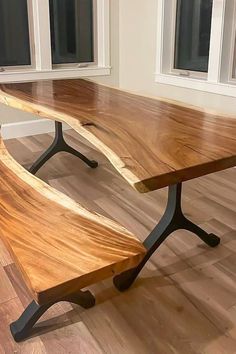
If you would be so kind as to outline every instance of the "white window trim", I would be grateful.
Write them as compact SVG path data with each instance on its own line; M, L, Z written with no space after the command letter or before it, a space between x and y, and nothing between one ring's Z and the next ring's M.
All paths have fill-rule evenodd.
M219 94L229 96L236 97L236 80L232 78L233 58L233 54L235 42L236 16L236 1L218 0L213 0L213 10L211 36L211 40L209 58L209 69L207 77L198 77L193 75L187 76L183 75L178 71L173 70L174 43L175 39L176 0L158 0L157 35L157 53L155 78L156 82L197 90ZM227 21L224 20L227 16Z
M86 66L81 65L81 67L52 67L51 52L50 26L49 9L49 0L32 0L32 9L34 20L33 32L34 38L32 50L34 54L35 68L17 68L0 72L0 83L41 80L46 79L53 79L76 78L90 76L110 75L111 70L110 63L110 15L109 0L97 0L96 9L97 7L96 32L96 37L97 63Z

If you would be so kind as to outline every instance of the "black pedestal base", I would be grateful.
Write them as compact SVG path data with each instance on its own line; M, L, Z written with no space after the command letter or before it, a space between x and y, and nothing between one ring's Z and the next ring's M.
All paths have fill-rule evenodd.
M55 136L54 140L50 146L34 163L29 169L29 170L32 174L36 174L39 169L52 157L59 152L66 152L71 154L74 155L79 158L84 162L90 167L95 169L98 165L97 161L90 160L85 156L76 150L74 149L66 143L63 136L62 123L58 122L55 122Z
M117 289L121 291L125 291L131 286L146 263L152 255L157 249L165 240L165 239L175 231L180 229L184 229L189 231L195 234L204 242L211 247L216 247L220 242L220 238L213 234L209 234L193 223L185 217L182 211L181 204L181 199L182 185L178 184L169 187L168 201L165 213L159 223L154 229L144 242L144 245L148 250L146 255L142 262L135 268L125 272L115 277L113 281Z

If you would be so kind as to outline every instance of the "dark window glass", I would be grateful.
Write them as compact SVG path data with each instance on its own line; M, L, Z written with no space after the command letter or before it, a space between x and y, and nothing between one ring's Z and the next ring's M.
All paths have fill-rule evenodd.
M175 49L175 68L180 69L193 71L206 72L208 71L210 40L212 13L212 6L213 0L178 0L177 3L176 34Z
M0 66L8 66L29 65L31 64L28 20L27 0L0 0Z
M78 63L93 62L93 0L49 0L50 6L51 44L52 42L52 58L53 64L74 63Z

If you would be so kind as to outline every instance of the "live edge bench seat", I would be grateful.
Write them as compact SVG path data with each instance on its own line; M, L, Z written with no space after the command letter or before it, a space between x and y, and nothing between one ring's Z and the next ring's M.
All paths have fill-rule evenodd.
M1 139L0 152L0 219L1 237L11 254L22 275L25 282L39 308L43 306L47 306L63 299L75 299L77 293L83 288L137 266L145 256L146 250L142 244L132 234L112 220L92 212L84 208L65 195L57 191L29 173L10 156ZM19 340L25 336L21 336L14 339ZM25 314L23 320L27 322L25 317L30 314Z

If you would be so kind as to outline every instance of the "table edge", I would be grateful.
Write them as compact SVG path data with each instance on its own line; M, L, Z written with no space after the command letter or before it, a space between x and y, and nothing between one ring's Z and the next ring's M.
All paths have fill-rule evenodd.
M174 184L179 183L232 167L236 166L236 155L216 160L213 160L202 164L189 167L179 170L173 170L169 172L142 180L139 178L126 167L125 164L119 156L115 154L113 150L107 146L99 139L96 136L86 129L86 125L83 126L82 122L70 115L53 110L42 105L29 102L23 99L18 98L2 90L0 84L0 103L16 109L34 114L37 116L48 119L55 120L66 123L80 135L97 148L100 152L104 154L115 168L132 187L141 193L146 193L169 186ZM173 101L168 99L155 97L154 99L192 109L198 110L211 115L214 115L203 108L203 110L199 107L182 104L177 101ZM128 91L113 87L110 88L141 97L152 98ZM108 85L98 84L102 86L109 87ZM222 116L226 118L230 116L224 115ZM205 166L207 170L203 171ZM89 80L84 80L87 81L93 81Z

